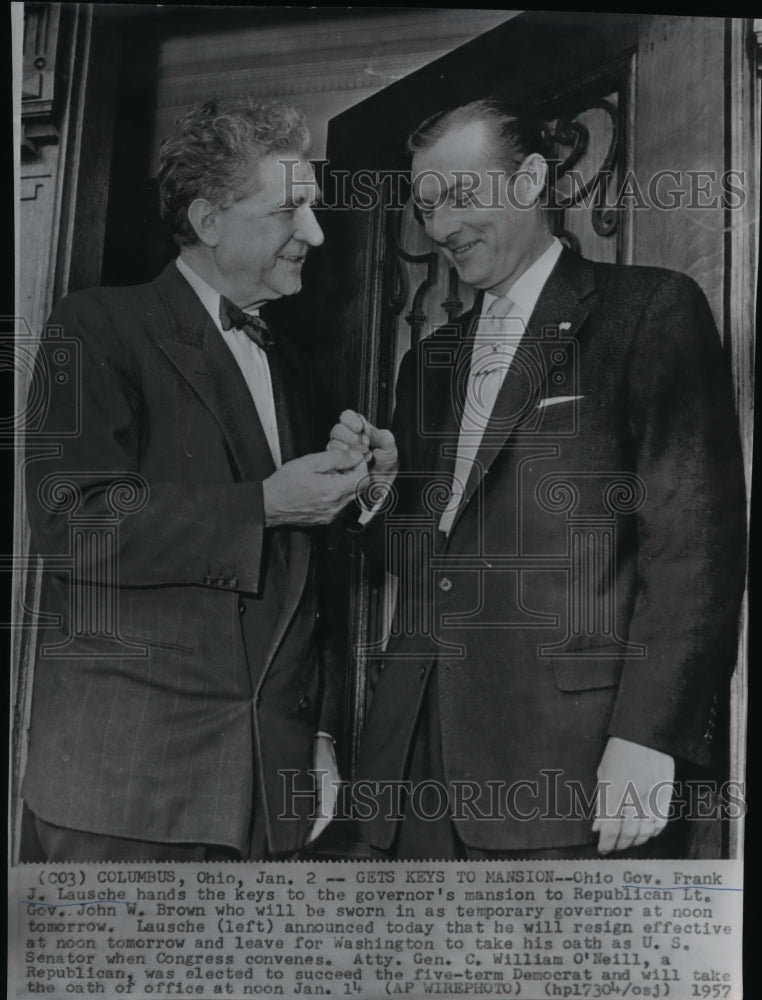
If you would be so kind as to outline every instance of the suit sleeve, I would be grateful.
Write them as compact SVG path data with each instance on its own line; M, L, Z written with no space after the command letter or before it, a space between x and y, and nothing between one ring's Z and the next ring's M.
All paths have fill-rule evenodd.
M79 293L65 299L54 311L47 325L58 326L79 345L81 368L75 392L46 377L38 355L37 374L49 390L40 439L53 443L42 457L29 448L26 461L27 504L34 545L51 566L71 556L70 528L75 524L118 524L116 552L102 555L95 546L79 568L83 581L113 583L116 563L121 586L156 586L178 584L212 585L252 593L259 591L264 525L262 482L200 484L165 481L147 482L141 475L140 448L151 427L142 394L137 358L120 338L110 315L96 293ZM63 429L79 426L75 436L63 436Z
M646 499L638 514L638 578L628 638L645 646L645 659L625 659L609 733L700 765L709 759L707 728L716 695L726 687L736 654L738 612L744 586L746 541L745 492L741 453L729 369L706 298L692 279L670 273L655 287L642 312L629 353L627 410L635 470L646 487Z

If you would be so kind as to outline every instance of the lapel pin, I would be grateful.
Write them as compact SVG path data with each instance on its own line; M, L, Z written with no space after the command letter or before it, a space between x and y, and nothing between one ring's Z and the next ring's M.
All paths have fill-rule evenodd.
M571 323L567 321L564 321L559 324L559 330L567 330L571 329Z

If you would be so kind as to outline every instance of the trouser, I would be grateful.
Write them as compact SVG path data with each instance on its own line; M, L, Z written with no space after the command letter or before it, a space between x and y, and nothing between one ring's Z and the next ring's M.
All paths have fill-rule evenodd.
M124 838L64 827L48 822L37 816L25 805L25 812L20 861L24 863L79 862L191 862L247 860L268 860L264 821L255 819L249 851L244 858L236 848L225 845L155 842L129 838Z
M601 859L596 842L567 846L512 850L476 848L463 842L449 814L436 807L441 804L434 796L427 804L425 794L417 798L418 809L412 809L410 795L405 798L394 842L388 851L372 847L373 857L403 860L484 860ZM414 732L405 777L411 788L428 786L447 788L442 753L438 685L435 665L429 678ZM608 857L612 859L684 858L690 856L687 843L690 823L686 821L672 821L663 832L638 847L612 853Z

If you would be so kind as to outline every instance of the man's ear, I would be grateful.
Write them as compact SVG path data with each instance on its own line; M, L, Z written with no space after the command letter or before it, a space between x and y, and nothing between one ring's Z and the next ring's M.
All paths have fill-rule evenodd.
M524 160L515 174L515 182L514 195L516 203L520 206L528 208L535 204L540 198L545 187L548 170L547 162L540 153L531 153Z
M220 240L218 206L214 205L205 199L197 197L188 208L188 219L199 241L204 245L210 248L216 247Z

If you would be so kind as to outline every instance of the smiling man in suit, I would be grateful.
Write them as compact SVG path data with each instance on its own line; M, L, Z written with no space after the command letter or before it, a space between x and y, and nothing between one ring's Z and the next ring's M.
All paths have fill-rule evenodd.
M314 528L330 522L349 499L365 469L361 454L315 451L309 372L300 353L258 316L261 304L300 291L303 258L324 239L313 212L316 184L306 153L310 137L302 113L290 106L242 99L208 103L187 113L161 147L159 178L163 213L171 224L180 253L151 284L76 292L59 303L48 323L78 345L81 367L77 399L53 379L44 432L59 442L54 454L28 463L28 500L33 542L46 567L40 610L52 624L41 630L34 683L29 751L23 790L36 838L35 859L53 861L254 859L284 856L298 849L324 825L304 795L285 803L282 771L311 788L311 767L337 778L332 738L340 705L340 683L321 654ZM74 539L83 524L92 530L86 558L79 558ZM110 552L93 540L104 524L114 527ZM65 437L76 407L81 409L78 435Z
M590 857L615 851L632 856L686 856L691 828L672 793L674 779L712 776L723 750L720 729L734 657L745 561L745 492L729 370L706 298L690 278L663 269L594 264L565 248L551 234L542 203L548 169L541 130L489 100L432 116L410 138L414 197L426 231L465 281L479 290L473 310L411 348L400 368L392 433L347 410L331 433L332 448L362 448L372 454L371 475L389 494L361 517L371 538L385 524L387 567L399 577L397 617L378 672L360 754L357 814L373 847L401 858Z

